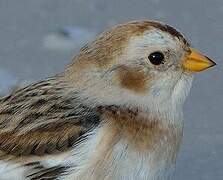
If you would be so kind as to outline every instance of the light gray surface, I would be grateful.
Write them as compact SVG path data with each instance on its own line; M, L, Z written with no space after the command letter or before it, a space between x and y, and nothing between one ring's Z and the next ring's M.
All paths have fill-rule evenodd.
M222 120L223 92L222 53L223 41L223 0L161 0L116 0L109 1L101 0L0 0L0 70L4 71L0 76L6 76L6 80L0 77L0 86L11 85L8 81L19 82L35 80L52 75L63 70L65 65L69 62L74 52L79 48L77 47L72 51L46 49L44 45L44 39L51 33L59 28L67 26L75 26L99 32L114 24L135 19L154 19L163 21L176 27L185 34L192 44L207 54L218 63L217 67L196 76L191 92L185 107L185 132L183 145L178 160L174 179L181 180L207 180L211 179L218 180L223 180L223 118Z

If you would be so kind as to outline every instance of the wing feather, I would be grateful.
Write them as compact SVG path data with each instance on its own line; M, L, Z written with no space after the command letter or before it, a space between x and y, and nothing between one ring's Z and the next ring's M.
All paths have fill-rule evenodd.
M70 149L77 141L84 134L92 128L98 125L99 121L99 116L97 112L94 108L88 106L81 101L78 92L71 91L67 83L59 77L53 77L16 91L7 97L3 97L0 101L0 150L5 156L9 155L17 157L18 156L34 156L32 155L40 156L49 155L66 151Z

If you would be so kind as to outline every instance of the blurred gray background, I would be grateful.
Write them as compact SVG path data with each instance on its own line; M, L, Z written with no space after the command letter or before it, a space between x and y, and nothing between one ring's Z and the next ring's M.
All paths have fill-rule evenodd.
M223 180L223 121L222 117L223 109L223 76L222 62L223 54L222 50L223 46L223 0L162 0L101 0L0 0L0 93L5 94L9 89L17 84L29 83L54 74L63 71L65 65L70 62L73 55L88 39L92 39L98 33L115 24L131 20L142 19L153 19L162 21L172 25L184 33L194 47L199 49L217 62L218 66L207 71L196 75L190 95L185 106L185 126L183 146L176 167L176 171L173 179L180 180Z

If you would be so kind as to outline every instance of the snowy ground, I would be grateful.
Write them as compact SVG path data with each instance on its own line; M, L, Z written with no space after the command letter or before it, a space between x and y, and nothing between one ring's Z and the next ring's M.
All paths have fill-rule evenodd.
M223 98L223 75L222 60L223 56L222 52L223 42L223 0L188 0L184 1L174 0L114 0L110 1L100 0L68 0L64 1L60 0L0 0L0 93L6 93L9 87L12 87L19 83L25 83L46 77L62 71L73 55L86 40L93 38L95 34L114 24L135 19L154 19L166 22L176 27L186 35L193 45L207 54L218 63L218 66L208 71L197 75L190 96L187 101L185 108L185 128L184 141L177 164L175 178L177 180L207 180L211 179L218 180L223 180L223 120L222 116ZM74 35L72 35L73 41L70 41L69 32L72 31ZM71 31L70 27L76 27Z

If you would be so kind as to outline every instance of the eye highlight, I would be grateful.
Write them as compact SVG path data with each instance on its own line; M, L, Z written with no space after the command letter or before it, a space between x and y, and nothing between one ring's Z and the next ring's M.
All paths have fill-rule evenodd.
M149 55L148 58L153 65L159 65L164 63L164 57L163 53L162 53L158 51L156 52L154 52Z

